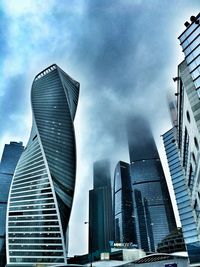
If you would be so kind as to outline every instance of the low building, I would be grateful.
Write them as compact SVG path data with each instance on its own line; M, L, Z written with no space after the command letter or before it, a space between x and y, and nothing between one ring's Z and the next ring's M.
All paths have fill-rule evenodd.
M188 258L187 256L183 256L164 254L153 254L142 258L132 263L126 265L124 266L131 267L188 267Z
M115 252L118 252L118 254L121 254L122 261L134 261L144 257L145 255L146 257L146 253L141 249L135 249L137 248L129 249L117 249L115 248L111 250L111 258L116 259L117 259L117 253Z
M184 240L182 230L182 228L177 228L177 229L165 237L158 245L157 252L162 253L172 253L182 251L186 251L185 243Z
M92 253L93 265L96 266L96 263L99 262L108 264L108 262L117 263L119 266L119 264L124 265L125 263L129 263L144 257L146 256L146 254L143 250L134 248L127 248L119 247L117 248L111 248L111 252L109 253ZM68 259L68 264L79 264L86 265L86 266L91 264L91 256L90 254L87 254L83 255L78 255ZM118 265L114 265L112 266L116 266ZM111 266L113 265L108 265Z

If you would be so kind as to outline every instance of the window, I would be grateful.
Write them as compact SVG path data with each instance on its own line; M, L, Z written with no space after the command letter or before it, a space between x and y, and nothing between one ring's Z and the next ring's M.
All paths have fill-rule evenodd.
M196 137L194 137L194 143L197 149L198 151L199 149L199 145Z
M188 153L189 141L189 137L186 127L185 130L184 140L183 153L183 165L185 168L186 169L187 169Z
M195 164L196 164L196 158L193 152L192 153L192 158Z
M193 174L193 169L191 163L190 165L189 176L188 181L188 185L190 188L191 189L193 185L193 177L194 179Z
M188 109L186 112L186 116L189 123L190 123L191 119L190 121L190 115Z

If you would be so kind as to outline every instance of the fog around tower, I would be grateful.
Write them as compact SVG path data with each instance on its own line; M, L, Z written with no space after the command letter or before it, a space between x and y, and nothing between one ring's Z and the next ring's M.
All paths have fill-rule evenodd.
M177 73L176 66L183 58L177 37L184 29L184 22L199 12L199 0L188 1L184 0L171 1L165 0L124 0L110 1L78 0L74 1L64 0L57 1L53 0L46 1L32 0L3 0L1 4L1 10L0 14L2 23L0 30L1 49L0 54L1 73L0 78L1 85L0 96L0 147L2 152L4 144L13 141L23 141L25 145L30 135L32 121L31 116L30 95L31 85L35 75L52 63L56 63L66 72L80 83L80 95L75 122L75 126L77 142L77 184L70 226L70 255L87 253L87 226L83 222L88 220L88 190L92 188L93 168L93 162L105 158L110 158L113 170L118 160L129 161L126 129L125 125L128 118L136 114L143 116L148 120L152 128L161 158L162 162L165 163L164 149L160 135L167 131L171 126L166 98L168 90L175 91L176 86L172 79Z

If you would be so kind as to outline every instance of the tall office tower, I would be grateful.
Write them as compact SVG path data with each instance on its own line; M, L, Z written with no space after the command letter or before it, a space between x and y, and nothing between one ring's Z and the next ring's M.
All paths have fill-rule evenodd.
M12 183L9 197L7 227L7 260L8 266L35 266L40 263L47 266L51 266L55 263L66 263L66 248L65 239L70 215L74 192L76 165L76 156L75 137L73 121L75 116L79 93L79 83L75 81L56 65L54 64L38 74L34 79L31 92L31 99L33 115L33 123L29 141L18 163Z
M114 241L118 243L130 243L137 244L136 234L135 227L135 220L133 202L131 182L130 169L130 165L125 162L119 161L115 169L114 180L114 186L113 205L114 227Z
M131 173L133 196L135 207L134 207L136 219L136 226L138 245L146 251L155 251L159 242L169 233L176 228L176 224L173 210L166 181L160 160L153 136L150 128L146 120L140 117L135 117L129 121L128 130L129 149L131 164Z
M178 67L178 77L174 78L177 83L178 109L178 125L177 129L172 129L163 135L164 142L173 184L176 198L185 241L191 266L200 266L200 236L199 232L200 226L200 167L199 160L200 154L199 150L200 138L200 57L200 13L196 17L191 15L191 23L185 22L186 30L180 35L179 39L185 55L185 59Z
M1 220L0 221L0 267L5 267L6 263L6 248L5 244L6 222L6 213L7 207L8 197L10 186L15 169L15 168L20 157L24 149L22 142L10 142L10 144L6 144L4 148L3 154L1 159L0 168L0 216Z
M89 191L89 253L96 251L103 252L109 251L110 247L108 242L112 240L112 202L111 187L111 183L110 164L108 160L102 160L94 163L93 170L93 179L94 189Z

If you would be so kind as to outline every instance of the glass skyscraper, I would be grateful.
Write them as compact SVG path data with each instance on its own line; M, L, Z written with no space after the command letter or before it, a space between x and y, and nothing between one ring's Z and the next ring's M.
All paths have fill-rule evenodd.
M112 202L111 187L111 183L110 164L108 160L101 160L94 163L93 170L93 179L94 189L89 191L89 253L97 251L100 252L105 252L110 250L110 246L108 242L112 240Z
M169 167L176 198L179 214L182 226L183 234L188 253L190 261L190 263L196 263L200 262L200 247L198 227L198 223L196 213L191 204L191 197L189 193L188 186L191 182L193 175L194 174L190 173L190 178L191 179L187 180L184 173L184 169L182 166L178 146L176 139L177 133L177 128L173 128L167 132L163 135L163 139L165 147Z
M137 241L135 229L135 219L133 205L132 189L131 185L130 166L129 164L125 162L119 161L115 169L114 180L114 185L113 206L114 228L114 241L117 243L130 243L137 244Z
M168 234L176 228L176 224L174 214L168 189L166 181L160 160L153 136L150 127L145 119L140 117L135 117L129 121L128 128L128 134L130 158L131 179L133 194L133 198L135 214L137 238L139 247L144 249L146 251L156 251L158 243Z
M178 208L183 231L183 235L188 253L190 262L190 266L200 266L200 236L199 232L200 226L200 166L199 161L200 153L199 151L200 143L200 63L200 14L190 17L191 22L185 22L186 29L178 38L181 44L186 59L178 65L178 76L173 80L177 81L177 126L166 133L163 136L164 143L173 184Z
M10 142L10 144L6 144L4 148L1 160L0 167L0 216L1 220L0 221L0 267L5 267L6 261L6 247L5 243L6 223L6 216L8 197L10 186L16 166L19 159L24 149L22 142Z
M33 122L30 137L27 145L18 163L12 183L9 197L7 227L7 262L8 266L35 266L40 263L48 266L54 263L66 263L66 246L65 241L73 198L74 193L76 166L76 156L75 137L73 121L75 116L78 101L79 91L79 83L74 80L55 64L40 72L34 79L31 92L31 100L33 115Z

